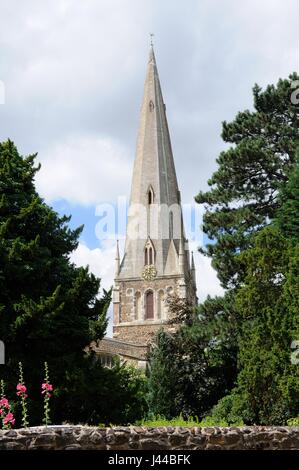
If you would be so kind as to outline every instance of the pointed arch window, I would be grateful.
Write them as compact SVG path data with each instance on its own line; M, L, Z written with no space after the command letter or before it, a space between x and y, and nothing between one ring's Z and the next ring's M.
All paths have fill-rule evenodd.
M154 298L153 291L150 290L145 293L145 319L153 319L154 317Z
M146 265L150 264L148 262L148 253L147 246L144 251L145 258L144 260L144 264Z
M147 194L148 198L147 198L148 200L148 205L154 204L153 203L154 199L154 195L152 187L151 186L148 190L148 196Z
M144 253L144 264L147 265L151 265L155 264L155 252L154 247L151 241L149 240L148 240L145 246Z
M149 247L148 251L149 259L149 264L152 265L153 263L153 251L152 247Z

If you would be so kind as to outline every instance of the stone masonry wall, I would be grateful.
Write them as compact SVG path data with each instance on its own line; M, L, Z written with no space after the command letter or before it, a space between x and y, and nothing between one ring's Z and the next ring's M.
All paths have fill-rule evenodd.
M113 326L113 334L118 340L122 340L127 342L131 342L134 344L148 345L152 341L153 337L161 328L169 330L175 330L166 324L162 325L161 323L154 323L149 320L139 324L133 324L119 325Z
M236 450L259 449L269 450L290 449L299 449L299 427L254 427L232 428L220 428L216 427L202 428L162 427L158 428L130 427L101 428L82 426L51 426L47 427L37 427L25 429L7 430L0 431L0 450L28 450L32 449L47 450L167 450L198 450L211 449Z

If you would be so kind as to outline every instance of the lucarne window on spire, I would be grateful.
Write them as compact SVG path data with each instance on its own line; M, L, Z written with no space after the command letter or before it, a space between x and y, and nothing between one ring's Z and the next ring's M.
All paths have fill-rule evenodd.
M152 100L150 100L149 105L149 109L151 113L154 109L154 104Z
M150 187L148 191L148 204L151 205L153 203L154 197L153 191L151 187Z

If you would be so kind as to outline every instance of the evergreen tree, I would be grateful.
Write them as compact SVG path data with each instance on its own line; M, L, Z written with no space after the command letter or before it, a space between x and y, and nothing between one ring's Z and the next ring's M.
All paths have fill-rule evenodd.
M240 370L237 389L247 404L247 416L251 416L251 422L258 424L286 424L287 419L299 413L299 370L291 362L291 344L298 325L299 315L298 292L298 246L294 249L277 229L268 226L256 236L254 246L240 257L246 271L245 283L237 295L237 304L243 319L239 358Z
M288 181L288 173L295 159L295 151L299 141L299 116L298 107L290 101L292 80L298 80L298 75L294 73L287 79L278 81L277 86L269 85L264 91L257 85L253 88L254 104L254 112L247 110L239 113L232 123L223 122L222 138L225 142L233 144L228 150L222 152L217 160L218 168L208 182L211 187L209 191L200 193L196 198L197 203L205 204L206 210L203 227L204 231L214 243L210 243L207 247L206 253L212 257L212 263L224 287L228 288L238 286L244 276L237 254L250 246L253 235L273 219L280 204L278 197L278 189Z
M294 242L294 243L299 242L299 152L298 150L296 161L294 167L292 167L289 179L285 186L282 189L279 197L281 206L276 216L277 225L286 237Z
M91 422L108 421L109 412L116 423L123 423L132 416L139 418L143 406L139 390L143 388L142 382L122 367L108 370L102 368L97 358L84 352L87 345L102 338L108 325L106 315L110 300L110 292L104 292L102 298L98 297L100 282L87 268L79 268L70 262L70 255L77 246L82 227L72 231L68 226L69 217L61 217L39 197L34 186L34 178L39 168L34 165L35 155L22 159L11 140L0 144L0 337L6 347L6 365L1 367L0 375L7 383L7 394L15 397L15 388L18 375L18 362L22 361L28 389L31 423L39 424L41 420L40 386L43 376L43 364L47 360L55 389L52 404L52 421L57 423L66 420L73 422ZM115 403L112 414L108 403ZM121 390L124 400L119 400Z
M298 195L298 163L296 162L290 173L288 181L278 196L282 204L273 223L259 232L253 239L253 246L239 255L239 259L245 274L244 281L236 296L236 306L241 318L238 361L240 369L236 387L230 395L223 398L213 410L213 416L229 421L236 416L251 424L286 424L287 420L299 414L299 370L297 365L291 362L291 342L299 339L299 249L297 224L299 216Z
M157 336L149 357L150 370L149 377L149 408L151 413L155 415L162 415L169 419L182 414L185 418L192 417L203 417L219 399L232 388L236 375L236 356L233 352L232 342L235 345L235 328L232 311L229 309L230 322L224 321L224 317L228 314L226 307L229 303L229 298L225 307L219 298L222 305L222 313L212 321L208 320L210 298L200 310L199 315L195 318L193 309L186 303L174 296L168 303L168 307L174 317L169 323L173 324L175 319L182 322L173 333L160 331Z

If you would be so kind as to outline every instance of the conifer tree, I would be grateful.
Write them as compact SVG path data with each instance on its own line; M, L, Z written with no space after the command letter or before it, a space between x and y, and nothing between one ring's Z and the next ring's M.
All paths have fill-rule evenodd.
M222 152L217 160L218 168L208 182L211 188L208 192L200 192L196 198L197 202L205 205L206 210L203 226L204 231L213 242L208 245L205 251L212 259L212 263L224 288L237 287L243 278L242 266L238 260L238 253L244 251L250 246L253 235L273 219L280 204L277 191L288 182L288 174L295 160L295 153L299 140L299 108L291 101L292 83L299 78L294 72L288 79L280 79L276 86L270 84L264 91L256 84L253 89L254 111L239 112L232 123L223 122L222 138L227 143L232 144L229 149Z
M61 414L64 406L62 397L66 398L69 389L88 368L83 349L92 341L101 339L104 335L107 323L106 313L110 300L110 293L104 292L102 298L98 298L100 282L87 268L77 268L70 260L70 255L77 246L82 227L72 231L68 226L69 217L61 217L39 197L34 186L34 178L39 167L35 165L35 154L23 159L19 154L14 144L9 140L0 145L0 337L6 347L6 365L2 367L1 376L8 384L8 390L14 391L17 374L17 365L20 360L23 364L33 416L37 416L38 401L40 401L40 383L43 371L43 363L47 360L55 386L57 398L56 402Z
M299 152L298 150L296 161L291 170L288 182L286 184L282 189L280 193L280 200L281 206L276 216L277 225L286 237L294 242L294 243L299 242Z

